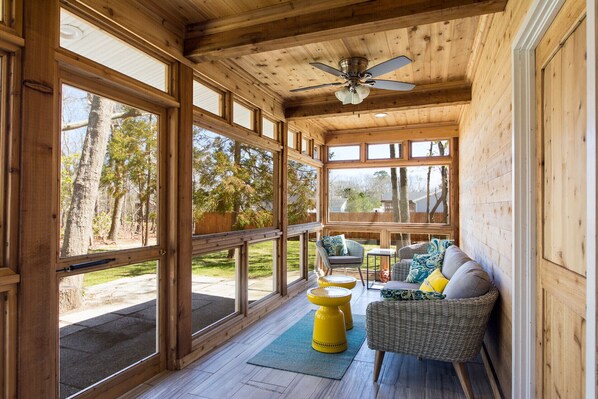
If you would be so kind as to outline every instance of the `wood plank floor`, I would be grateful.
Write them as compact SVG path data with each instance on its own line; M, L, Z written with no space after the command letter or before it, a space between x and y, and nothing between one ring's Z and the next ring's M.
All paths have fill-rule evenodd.
M220 399L224 398L245 399L287 398L291 399L350 398L417 398L465 398L452 364L437 361L419 360L414 357L391 353L386 353L378 385L372 382L374 352L364 343L344 377L339 381L251 365L245 363L308 312L316 307L307 301L304 295L299 295L219 348L181 371L166 371L126 394L122 398L199 399ZM476 398L492 398L492 393L481 359L467 364ZM365 290L360 284L353 290L352 306L354 314L364 314L368 303L379 299L379 290Z

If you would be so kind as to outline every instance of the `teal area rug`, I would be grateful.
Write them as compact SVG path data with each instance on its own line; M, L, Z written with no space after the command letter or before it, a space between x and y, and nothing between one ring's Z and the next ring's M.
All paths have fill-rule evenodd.
M313 310L300 320L255 356L247 362L250 364L338 380L342 378L361 346L366 336L365 325L365 316L353 314L354 329L347 331L348 350L335 354L327 354L316 351L311 346L311 342L313 330L314 311Z

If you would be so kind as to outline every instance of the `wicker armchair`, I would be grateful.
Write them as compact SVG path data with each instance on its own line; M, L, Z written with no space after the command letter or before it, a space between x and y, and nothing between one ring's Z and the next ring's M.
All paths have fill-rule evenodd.
M396 281L404 281L407 276L411 262L415 254L426 254L429 242L423 242L403 247L398 250L399 263L396 263L392 268L391 280Z
M452 362L467 398L474 398L464 363L475 358L480 351L490 313L498 296L498 290L493 286L490 291L479 297L464 299L429 300L413 301L377 301L369 304L366 311L367 346L376 351L373 379L376 383L378 379L385 351L402 353L428 359Z
M361 265L363 264L364 254L364 247L355 241L351 240L345 240L349 255L347 256L329 256L322 244L321 240L316 241L316 248L319 255L326 268L326 274L332 274L333 268L348 267L357 267L363 285L365 286L363 275L361 269Z

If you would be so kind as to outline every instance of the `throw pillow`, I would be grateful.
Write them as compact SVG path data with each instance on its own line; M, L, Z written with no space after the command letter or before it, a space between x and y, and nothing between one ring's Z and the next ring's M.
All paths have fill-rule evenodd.
M448 240L442 240L437 238L433 238L430 242L428 246L427 250L429 254L434 254L438 253L443 252L449 247L453 245L454 245L454 240L446 239Z
M439 252L441 253L434 254L414 255L413 260L411 263L408 275L405 281L411 283L416 283L420 284L437 268L441 268L444 258L444 252Z
M491 289L492 285L491 279L484 269L475 261L469 261L462 265L455 273L445 288L444 293L448 299L460 299L478 297L484 295Z
M349 255L345 239L344 234L340 235L334 236L322 236L322 244L326 251L329 256L345 256Z
M381 289L381 297L385 300L407 301L418 300L438 300L446 298L442 293L428 292L419 290L397 289Z
M447 278L445 278L440 269L435 269L423 282L419 289L426 292L431 292L442 293L449 281Z

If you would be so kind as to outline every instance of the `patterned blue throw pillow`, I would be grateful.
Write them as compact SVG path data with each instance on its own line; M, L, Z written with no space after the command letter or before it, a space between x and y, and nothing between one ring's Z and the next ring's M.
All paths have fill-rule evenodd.
M445 294L434 292L427 292L419 290L399 289L381 289L381 297L385 300L397 300L401 301L422 300L440 300L445 298Z
M345 239L344 234L340 235L334 236L322 236L322 244L324 248L328 254L328 256L345 256L349 255Z
M433 238L430 242L427 249L428 254L432 254L431 255L443 252L450 246L454 245L454 240L451 239L443 240L437 238Z
M444 258L444 251L436 254L430 254L414 255L412 263L411 263L408 275L405 281L411 283L416 283L420 284L437 268L441 268Z

